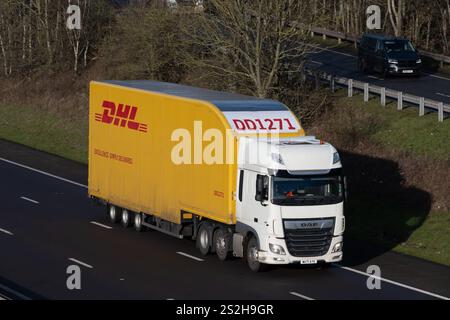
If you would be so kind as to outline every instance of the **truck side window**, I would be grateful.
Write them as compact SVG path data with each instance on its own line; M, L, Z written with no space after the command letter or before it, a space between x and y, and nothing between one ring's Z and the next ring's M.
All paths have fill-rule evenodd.
M242 201L243 189L244 171L242 170L240 170L239 182L239 186L238 195L239 201L243 202Z

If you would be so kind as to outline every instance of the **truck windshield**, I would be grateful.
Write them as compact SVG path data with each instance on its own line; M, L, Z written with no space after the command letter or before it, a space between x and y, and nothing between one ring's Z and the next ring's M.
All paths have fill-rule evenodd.
M278 205L283 205L298 206L334 204L339 203L343 201L343 185L341 176L327 175L322 175L319 176L273 177L272 188L272 203Z
M396 52L411 51L415 51L414 47L413 46L410 41L402 40L394 40L390 41L385 41L384 43L384 47L387 52Z

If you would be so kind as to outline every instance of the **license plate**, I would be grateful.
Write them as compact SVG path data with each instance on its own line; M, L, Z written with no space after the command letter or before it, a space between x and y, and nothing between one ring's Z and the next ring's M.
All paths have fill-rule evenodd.
M403 73L413 73L413 70L403 70Z
M310 264L317 264L317 260L313 259L304 259L299 262L303 265Z

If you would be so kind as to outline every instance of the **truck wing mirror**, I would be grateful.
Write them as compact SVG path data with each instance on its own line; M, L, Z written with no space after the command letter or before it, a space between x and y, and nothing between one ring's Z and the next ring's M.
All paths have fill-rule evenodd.
M257 175L256 186L256 191L255 200L261 202L263 199L263 191L264 187L263 176L259 175Z
M268 177L266 176L261 175L257 175L256 184L256 189L255 200L260 202L263 204L264 201L268 199Z

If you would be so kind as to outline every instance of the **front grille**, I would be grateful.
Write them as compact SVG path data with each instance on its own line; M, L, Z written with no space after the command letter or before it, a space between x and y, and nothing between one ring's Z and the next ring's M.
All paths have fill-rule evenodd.
M414 67L418 64L416 64L416 60L400 60L399 63L399 67Z
M299 257L304 257L321 256L327 253L328 251L333 237L334 221L332 227L323 228L301 229L289 229L285 228L285 238L288 251L292 256Z

